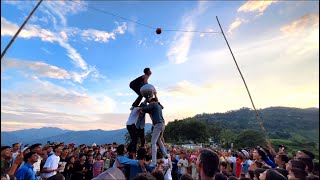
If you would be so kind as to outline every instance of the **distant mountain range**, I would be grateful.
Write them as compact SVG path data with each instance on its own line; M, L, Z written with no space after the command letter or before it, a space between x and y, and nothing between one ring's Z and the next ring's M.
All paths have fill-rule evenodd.
M37 129L30 129L8 132L1 132L1 144L6 145L11 145L16 142L20 142L24 144L30 144L39 143L46 144L47 141L54 142L63 142L67 143L73 142L77 145L84 144L94 144L92 143L101 144L105 144L114 142L121 143L125 143L125 135L127 132L126 128L116 130L106 131L100 129L94 130L82 131L78 131L64 130L59 128L49 127ZM145 133L151 129L151 124L147 123L145 129Z
M319 108L309 108L305 109L284 107L268 107L270 108L259 109L258 112L270 137L275 138L286 139L290 138L296 134L300 135L306 138L310 141L319 142ZM8 145L17 142L21 142L25 144L41 143L44 144L48 141L53 142L63 142L68 143L73 142L77 144L103 144L115 142L120 143L125 143L125 135L127 132L127 128L109 131L99 130L78 131L64 130L57 128L47 127L49 128L29 129L10 132L1 132L1 144ZM240 108L242 109L230 111L223 113L216 113L210 114L206 113L197 115L192 118L194 119L218 126L222 128L231 130L238 132L244 129L251 129L260 130L259 121L258 123L254 110L247 108ZM146 128L145 133L151 129L151 124L146 124Z

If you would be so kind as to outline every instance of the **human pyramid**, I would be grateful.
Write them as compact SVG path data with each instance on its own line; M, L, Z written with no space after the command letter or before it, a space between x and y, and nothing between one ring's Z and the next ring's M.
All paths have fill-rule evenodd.
M133 91L137 93L138 97L133 103L131 109L130 107L131 112L128 119L127 124L127 129L131 138L131 142L128 146L130 156L135 160L137 148L138 137L141 141L141 147L145 146L144 128L145 126L145 114L148 113L152 121L152 136L151 140L152 154L152 160L150 166L157 166L157 143L163 154L163 157L168 158L168 155L164 145L163 138L162 138L165 127L165 121L163 117L162 112L163 107L158 100L157 94L156 90L152 84L148 84L148 80L152 73L150 68L144 68L144 75L140 76L132 81L130 83L130 87ZM145 98L144 102L140 103L144 97Z

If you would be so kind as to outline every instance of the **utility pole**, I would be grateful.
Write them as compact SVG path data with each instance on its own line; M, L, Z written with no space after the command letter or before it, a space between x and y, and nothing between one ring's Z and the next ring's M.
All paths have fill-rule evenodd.
M35 11L39 6L43 0L40 0L36 6L32 11L30 14L21 26L14 36L4 50L1 54L1 61L2 59L11 45L19 34L20 32L31 17Z

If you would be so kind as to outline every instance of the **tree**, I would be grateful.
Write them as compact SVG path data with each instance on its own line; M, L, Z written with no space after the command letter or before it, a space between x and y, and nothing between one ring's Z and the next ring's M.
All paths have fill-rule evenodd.
M247 147L255 147L259 145L265 145L265 139L264 134L258 131L253 130L249 129L251 130L245 130L241 132L240 133L237 137L235 141L235 146L240 148Z

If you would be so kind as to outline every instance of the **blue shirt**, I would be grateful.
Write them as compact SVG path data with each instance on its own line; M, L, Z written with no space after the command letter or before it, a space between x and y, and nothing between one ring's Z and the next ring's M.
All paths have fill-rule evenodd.
M164 123L164 119L162 113L162 107L157 103L155 104L150 104L144 107L142 107L143 112L149 113L152 120L153 125L157 124L158 123L162 123L160 122Z
M33 165L31 165L28 163L24 163L24 164L21 168L20 167L17 171L15 175L17 179L18 180L36 180L36 176L34 171L33 169Z
M135 166L139 166L139 164L138 160L129 159L128 157L122 156L118 156L117 158L120 164L131 165ZM116 162L115 162L113 167L116 167Z
M143 172L140 166L132 166L131 164L130 168L130 172L129 179L132 179L136 174L141 173ZM152 168L149 166L145 166L146 170L150 173L152 172L152 170L156 167Z
M266 158L265 163L272 167L273 169L276 168L275 162L274 164L269 158L268 156L267 159Z

